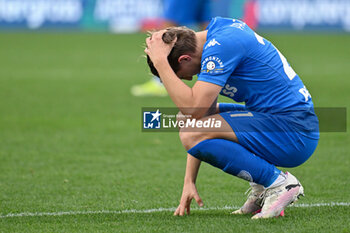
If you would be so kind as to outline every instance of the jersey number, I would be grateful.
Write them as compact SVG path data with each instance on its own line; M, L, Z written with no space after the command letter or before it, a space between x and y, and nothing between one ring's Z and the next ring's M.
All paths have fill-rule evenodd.
M282 62L285 74L287 75L290 80L292 80L296 75L295 71L292 68L287 61L287 60L279 50L275 47L275 48L279 55ZM258 42L263 45L265 45L265 43L262 37L256 33L255 32L255 37L256 37Z

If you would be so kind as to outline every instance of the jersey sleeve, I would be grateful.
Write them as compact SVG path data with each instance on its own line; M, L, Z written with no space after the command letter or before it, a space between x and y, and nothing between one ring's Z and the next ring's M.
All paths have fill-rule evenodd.
M242 60L245 54L245 49L238 40L232 40L232 38L224 38L221 36L222 39L213 37L205 44L204 49L202 56L201 63L201 70L198 76L198 81L203 81L215 84L220 86L224 86L228 79Z

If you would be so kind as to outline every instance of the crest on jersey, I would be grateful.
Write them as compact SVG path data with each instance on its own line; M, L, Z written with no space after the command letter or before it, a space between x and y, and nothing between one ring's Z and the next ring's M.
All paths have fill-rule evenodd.
M207 43L207 44L204 49L206 49L210 47L212 47L216 45L221 45L218 41L217 42L215 38L211 40Z
M206 66L207 70L212 71L210 70L214 70L216 66L215 63L216 62L210 61L209 61Z
M219 58L215 56L209 56L202 60L201 71L201 73L208 73L212 74L217 73L223 73L224 67L224 65L220 58Z

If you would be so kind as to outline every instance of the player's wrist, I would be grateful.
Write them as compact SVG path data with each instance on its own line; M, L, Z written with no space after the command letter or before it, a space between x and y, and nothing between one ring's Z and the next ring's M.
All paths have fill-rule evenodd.
M196 179L191 177L185 177L184 181L184 185L195 185L196 181Z
M164 69L168 67L170 67L169 63L166 57L164 60L164 57L163 59L159 59L153 62L154 66L157 70L159 72Z

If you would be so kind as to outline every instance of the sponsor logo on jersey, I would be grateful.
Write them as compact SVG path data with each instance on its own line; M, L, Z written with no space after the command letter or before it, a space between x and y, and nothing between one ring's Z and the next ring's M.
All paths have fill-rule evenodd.
M207 44L204 49L206 49L210 47L212 47L216 45L221 45L218 41L217 42L215 38L211 40L207 43Z

